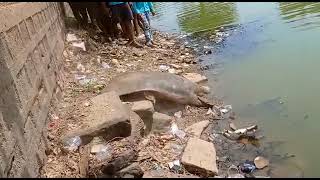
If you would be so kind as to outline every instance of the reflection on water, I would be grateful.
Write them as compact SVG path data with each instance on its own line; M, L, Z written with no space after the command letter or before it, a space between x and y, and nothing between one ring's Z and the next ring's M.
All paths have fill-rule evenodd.
M197 2L193 3L187 2L189 3L184 3L183 7L178 11L178 21L182 31L190 33L201 31L211 30L215 28L223 25L225 26L229 24L234 23L237 17L236 12L235 3L228 3L206 2Z
M210 69L206 71L210 84L213 88L214 93L220 97L225 97L226 103L231 104L238 115L240 121L249 122L255 122L263 129L268 141L280 140L286 142L280 147L276 147L280 154L288 153L296 155L291 160L302 168L306 177L315 177L320 175L318 168L320 159L318 152L320 145L318 138L320 134L320 115L319 106L320 98L317 94L320 90L319 71L320 63L319 59L320 55L319 47L320 43L319 29L320 23L320 3L309 3L305 2L289 3L264 2L260 3L206 3L192 2L186 3L172 2L162 3L154 3L158 14L153 19L153 27L165 31L177 33L181 32L188 33L201 32L194 35L203 35L202 30L210 33L219 26L234 25L234 30L219 49L210 55L206 55L202 64L214 64L218 61L222 61L223 71L217 76L215 70ZM275 97L285 98L284 104L279 104ZM298 171L293 168L291 173L283 173L292 175ZM217 45L205 42L206 46L215 46ZM213 79L218 76L218 82ZM248 108L248 104L254 105Z
M320 27L320 3L312 2L280 2L279 5L281 16L284 20L285 22L290 24L292 27L297 28L302 28L303 30L307 29L318 28Z
M158 27L160 26L162 30L164 29L168 31L174 32L178 32L178 31L186 33L192 33L201 31L212 30L220 26L225 26L234 23L237 19L237 14L235 3L228 3L206 2L185 2L181 3L177 2L166 2L162 3L158 2L160 3L155 3L155 8L158 14L154 19L156 21L155 25Z

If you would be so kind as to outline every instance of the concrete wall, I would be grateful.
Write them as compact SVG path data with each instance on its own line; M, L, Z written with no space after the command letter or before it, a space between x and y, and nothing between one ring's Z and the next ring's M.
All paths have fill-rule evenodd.
M0 177L38 177L40 169L46 160L45 149L47 145L46 140L46 124L50 103L55 99L59 98L61 90L61 79L62 57L64 45L64 24L59 3L53 2L21 2L13 4L0 5Z

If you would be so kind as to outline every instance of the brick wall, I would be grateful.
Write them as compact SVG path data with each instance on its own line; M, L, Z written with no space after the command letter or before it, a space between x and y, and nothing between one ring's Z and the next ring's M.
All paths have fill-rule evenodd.
M46 145L46 123L50 104L52 100L57 99L61 91L60 87L62 66L62 57L64 45L64 26L59 3L53 2L21 2L17 3L0 6L0 177L39 177L39 170L46 160L45 151Z

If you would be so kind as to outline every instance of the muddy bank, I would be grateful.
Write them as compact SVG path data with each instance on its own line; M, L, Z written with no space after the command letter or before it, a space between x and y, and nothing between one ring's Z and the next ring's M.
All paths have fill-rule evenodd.
M201 73L196 54L179 41L177 37L155 31L154 39L159 44L152 48L148 47L141 49L124 46L125 41L120 39L110 43L105 43L101 35L95 33L78 30L69 30L64 53L65 63L65 81L62 101L56 106L51 108L51 117L48 124L48 135L49 143L47 151L48 159L47 163L43 169L43 176L48 177L100 177L105 175L101 170L101 164L117 159L130 150L135 149L134 159L127 166L136 161L144 174L153 177L177 177L202 176L202 175L189 173L180 163L178 171L173 171L169 164L176 160L180 160L190 135L189 133L180 138L171 134L169 125L159 125L169 130L161 133L150 133L144 136L139 144L133 144L126 138L121 137L105 142L108 148L101 156L103 160L96 155L88 152L90 147L81 147L73 151L66 151L61 142L61 137L68 132L85 125L86 114L91 104L90 99L100 94L113 78L124 72L149 71L163 71L180 75L196 72ZM263 156L269 159L272 155L271 148L260 145L254 141L245 138L240 141L230 140L221 134L225 129L229 129L229 123L233 122L238 128L247 127L236 120L236 114L230 112L222 119L218 113L224 102L208 97L211 101L215 103L217 111L208 112L208 108L203 108L188 106L182 108L180 112L167 110L166 114L169 118L159 118L175 122L179 129L185 132L187 127L201 121L208 121L209 123L200 134L203 140L214 144L218 170L218 176L226 177L229 168L233 165L237 166L247 160L253 161L256 156ZM271 176L273 171L268 167L261 170L254 171L262 176ZM161 172L155 176L154 171ZM142 43L144 38L137 39ZM84 158L84 154L89 155Z

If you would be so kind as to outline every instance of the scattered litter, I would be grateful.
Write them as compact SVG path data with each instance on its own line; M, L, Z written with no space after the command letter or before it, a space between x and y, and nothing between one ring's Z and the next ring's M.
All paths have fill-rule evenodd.
M255 125L245 128L238 129L234 131L234 133L239 134L244 134L249 131L254 131L259 127L256 125Z
M89 79L91 78L85 78L80 80L79 79L79 84L84 86L85 85L92 84L96 82L96 79L94 78Z
M245 162L239 165L240 169L241 172L245 173L249 173L253 172L256 168L256 165L255 167L254 162L247 160Z
M111 155L110 151L110 147L103 144L96 144L98 145L93 145L91 149L91 153L95 154L97 159L101 161L106 159L110 157Z
M76 36L74 35L76 34L72 34L68 33L66 39L68 42L77 41L78 40Z
M69 150L72 151L73 151L77 150L79 146L80 146L82 142L80 137L79 136L75 136L75 137L68 139L64 144L65 146L64 147Z
M259 169L263 169L263 168L268 166L269 164L269 160L263 157L259 156L254 159L254 163L258 170Z
M86 51L86 48L84 42L76 43L78 42L74 42L73 41L72 46L81 48L83 51Z
M168 163L170 170L176 171L176 172L180 170L181 169L181 165L179 160L174 160L176 161L170 162Z
M171 133L174 135L178 136L180 138L184 138L186 134L184 131L180 130L179 129L176 123L172 123L171 128Z
M220 109L220 112L223 114L225 114L231 111L232 110L232 106L231 105L228 105L224 106L224 107Z
M204 49L212 49L214 47L208 46L203 46Z
M175 112L174 115L176 118L181 118L182 116L182 111L177 111L179 112Z
M159 68L161 71L167 71L170 67L166 65L160 65Z
M110 65L105 62L102 62L102 66L104 69L108 69L111 68Z
M77 80L85 79L86 77L86 75L80 75L76 74L75 77L76 81Z

